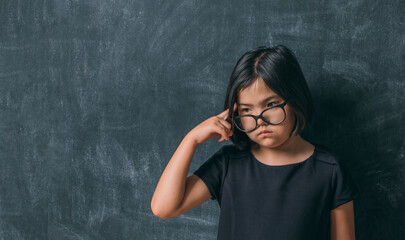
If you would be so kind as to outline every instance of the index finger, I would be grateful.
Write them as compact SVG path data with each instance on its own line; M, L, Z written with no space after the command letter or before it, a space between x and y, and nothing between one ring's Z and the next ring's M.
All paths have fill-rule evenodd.
M229 109L226 109L226 110L219 114L217 116L225 120L227 119L229 113ZM237 108L237 104L235 102L234 106L234 110L235 112Z

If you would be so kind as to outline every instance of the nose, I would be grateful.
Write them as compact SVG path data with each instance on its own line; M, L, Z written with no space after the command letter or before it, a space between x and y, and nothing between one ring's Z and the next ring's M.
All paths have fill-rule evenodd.
M264 122L262 118L258 118L257 123L258 127L259 126L265 125L263 126L268 125L266 122Z

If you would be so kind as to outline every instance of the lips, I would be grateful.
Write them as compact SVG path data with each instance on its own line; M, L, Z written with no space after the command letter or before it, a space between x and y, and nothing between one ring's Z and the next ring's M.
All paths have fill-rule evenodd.
M258 135L270 133L273 133L271 131L263 130L258 134Z

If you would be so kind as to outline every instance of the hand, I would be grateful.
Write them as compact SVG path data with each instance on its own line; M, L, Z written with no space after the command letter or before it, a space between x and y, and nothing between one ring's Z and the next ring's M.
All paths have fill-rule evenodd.
M196 144L200 144L214 137L219 136L218 141L219 142L230 139L228 138L233 135L233 131L231 129L231 124L226 120L229 113L229 108L221 113L215 116L209 118L195 127L188 133L192 138ZM236 102L234 106L234 112L237 108Z

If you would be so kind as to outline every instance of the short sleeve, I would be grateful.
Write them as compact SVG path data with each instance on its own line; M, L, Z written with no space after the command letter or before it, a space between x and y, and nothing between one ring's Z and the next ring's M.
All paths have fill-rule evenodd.
M222 147L215 153L198 168L194 173L196 175L201 178L208 188L211 194L211 199L213 200L217 199L221 199L221 193L223 178L225 170L225 164L224 147Z
M331 210L332 210L341 205L351 201L359 195L359 188L358 188L346 166L341 163L337 163L334 167L332 179L332 193Z

